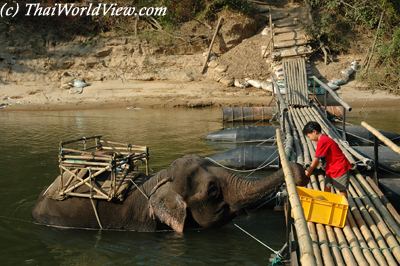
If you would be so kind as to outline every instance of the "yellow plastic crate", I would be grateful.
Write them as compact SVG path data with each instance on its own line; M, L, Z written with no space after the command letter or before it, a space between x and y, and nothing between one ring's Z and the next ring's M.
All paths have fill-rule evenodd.
M348 209L348 202L345 196L337 194L310 189L302 187L297 187L297 192L298 192L303 209L305 217L307 221L329 225L337 227L343 228L346 222L347 213Z

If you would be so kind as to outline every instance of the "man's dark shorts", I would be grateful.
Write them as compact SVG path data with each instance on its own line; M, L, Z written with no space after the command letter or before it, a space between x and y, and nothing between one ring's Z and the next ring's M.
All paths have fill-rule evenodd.
M343 175L339 177L335 178L332 178L328 176L326 176L325 181L325 186L331 188L332 186L339 190L341 192L346 192L349 185L350 172L348 171Z

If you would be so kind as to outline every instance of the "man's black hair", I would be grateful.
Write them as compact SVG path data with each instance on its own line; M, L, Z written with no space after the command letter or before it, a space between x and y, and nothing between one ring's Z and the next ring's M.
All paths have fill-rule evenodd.
M314 121L312 121L308 122L304 127L303 130L303 134L306 135L313 132L314 130L318 132L319 133L321 133L322 130L320 124Z

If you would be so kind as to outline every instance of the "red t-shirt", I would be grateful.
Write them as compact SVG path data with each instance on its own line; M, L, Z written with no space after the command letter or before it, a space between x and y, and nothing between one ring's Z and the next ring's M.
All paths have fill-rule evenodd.
M351 170L351 165L339 147L337 143L328 136L324 134L322 134L319 139L317 143L317 147L315 152L315 156L319 158L325 157L326 163L325 171L326 175L332 178L336 178L341 176L345 174L350 168Z

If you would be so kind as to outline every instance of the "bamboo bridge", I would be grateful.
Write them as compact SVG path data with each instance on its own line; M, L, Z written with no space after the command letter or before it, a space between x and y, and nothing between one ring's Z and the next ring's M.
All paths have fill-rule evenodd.
M280 157L285 175L285 181L288 194L288 198L285 210L286 220L288 255L285 262L292 265L400 265L400 216L381 191L377 184L377 162L365 157L352 148L346 141L346 112L351 111L351 107L338 96L330 87L307 71L307 60L308 52L298 52L290 53L273 51L277 47L283 47L276 44L274 29L276 25L272 23L272 15L270 15L270 59L274 68L281 68L284 74L279 77L275 75L273 79L273 95L276 102L279 114L280 129L277 129L276 136ZM323 132L332 138L338 145L354 168L351 175L348 196L349 209L344 228L337 227L306 221L292 174L288 165L289 160L297 162L305 166L309 166L315 154L316 144L312 142L302 134L302 130L307 121L316 121L321 125ZM328 97L342 108L343 120L341 134L327 118L327 101ZM388 146L394 151L400 154L399 147L383 136L375 129L363 122L363 126L376 136L375 145L377 154L378 139ZM319 174L310 176L310 182L306 187L323 191L325 185L323 174ZM375 170L375 174L372 178L361 173L361 169ZM295 47L299 41L295 37L290 51L301 51ZM316 92L317 88L323 92L319 97ZM283 31L278 27L279 32ZM281 93L282 88L285 93Z

